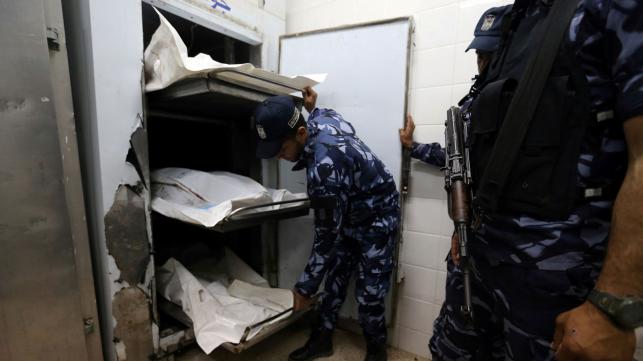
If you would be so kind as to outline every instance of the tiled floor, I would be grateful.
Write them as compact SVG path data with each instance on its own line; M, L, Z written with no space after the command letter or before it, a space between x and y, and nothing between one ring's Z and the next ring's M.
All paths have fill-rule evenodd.
M274 361L286 361L290 352L304 344L308 337L309 331L305 323L297 323L274 335L240 354L233 354L222 348L215 350L211 355L207 356L197 347L181 355L176 357L176 361ZM344 330L336 330L334 337L334 355L330 357L317 359L321 361L363 361L365 353L364 341L361 336ZM398 349L388 348L388 361L429 361L426 359Z

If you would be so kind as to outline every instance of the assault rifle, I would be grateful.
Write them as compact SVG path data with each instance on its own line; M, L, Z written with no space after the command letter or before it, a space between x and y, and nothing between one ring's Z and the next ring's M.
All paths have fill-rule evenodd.
M464 318L469 322L473 322L473 313L471 297L470 268L470 261L467 246L469 238L471 222L470 202L471 198L471 176L469 158L469 150L465 143L467 136L467 129L462 118L460 109L452 106L447 112L445 135L446 155L445 178L445 188L447 192L449 215L453 221L459 240L460 268L463 274L464 290L464 304L461 309Z

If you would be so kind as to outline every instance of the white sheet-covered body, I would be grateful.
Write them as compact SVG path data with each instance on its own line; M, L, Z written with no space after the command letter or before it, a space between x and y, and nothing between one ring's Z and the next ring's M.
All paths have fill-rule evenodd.
M293 304L292 291L285 289L269 288L267 282L227 248L224 259L205 259L190 267L195 273L192 273L176 259L170 258L157 272L157 290L164 298L182 308L185 313L192 321L197 342L204 352L209 353L225 342L239 343L247 327L269 318L291 308ZM282 317L252 330L247 338L251 340L263 327L290 315L286 312Z
M306 194L293 194L285 190L269 190L250 178L232 173L219 171L205 172L181 168L164 168L152 172L152 201L151 206L153 210L166 216L186 222L211 227L215 226L233 211L241 207L265 204L299 198L305 198Z
M145 90L148 92L163 89L179 80L190 77L214 77L237 84L277 94L292 94L296 88L300 90L307 86L314 86L324 81L326 74L318 74L303 76L284 76L262 69L256 68L251 64L227 64L216 62L208 55L202 53L189 58L187 48L177 32L167 20L157 10L160 20L160 25L153 35L150 42L144 53L144 66L146 77L146 83Z

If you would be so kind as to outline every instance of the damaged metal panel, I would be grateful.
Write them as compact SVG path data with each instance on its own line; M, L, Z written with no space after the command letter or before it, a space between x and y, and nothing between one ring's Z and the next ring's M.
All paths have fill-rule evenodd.
M112 207L105 217L105 232L108 251L113 257L120 272L120 279L131 285L136 285L143 282L147 267L150 261L150 246L147 228L146 206L145 199L128 186L120 185L117 191Z
M76 120L74 112L69 70L66 36L61 5L61 0L44 2L48 36L50 65L52 72L53 103L55 108L58 127L58 136L61 149L66 201L69 213L71 236L73 242L75 263L78 282L85 335L85 341L88 354L88 360L103 360L99 318L96 301L96 291L94 286L93 265L91 255L85 204L85 196L83 188L76 129ZM50 34L55 37L54 41L55 47L52 51Z
M112 305L113 309L113 315L116 321L116 326L114 330L114 340L118 360L150 360L154 352L153 340L150 336L152 333L152 323L150 309L150 303L148 297L142 290L137 287L125 287L115 294Z
M112 205L104 218L106 248L111 257L110 270L113 292L112 305L112 315L114 319L113 340L116 360L141 360L150 359L158 347L158 328L155 315L154 304L155 293L153 275L153 258L151 252L151 229L149 209L150 197L150 178L147 133L143 120L138 116L139 127L133 131L129 142L130 146L125 162L130 170L116 190Z
M141 2L127 1L106 2L99 0L70 0L63 2L76 116L79 135L88 217L90 228L101 333L106 361L121 359L134 360L147 360L150 353L146 350L138 352L137 346L130 345L128 340L143 340L141 344L152 345L158 334L157 326L151 321L154 294L149 217L149 190L144 184L149 186L146 147L143 119L142 66L143 47ZM135 327L123 328L127 319L134 319L142 314L147 314L149 327ZM138 302L126 308L115 305L123 301L121 294L135 291Z
M104 218L106 247L111 261L109 265L113 294L111 302L114 321L113 340L116 360L147 360L154 354L158 330L155 319L154 303L153 260L152 262L149 211L149 168L146 130L140 126L131 136L129 152L125 161L131 171L116 190L112 205Z
M84 319L85 301L93 296L80 293L89 289L79 287L77 256L74 237L78 235L74 209L70 210L73 187L68 187L69 163L65 163L64 156L74 153L60 146L59 135L61 125L56 102L68 97L68 89L56 86L55 96L51 83L65 74L52 74L59 70L62 51L58 51L54 62L50 61L46 30L48 25L44 16L46 11L42 0L3 1L0 13L0 48L4 49L0 61L0 72L3 76L0 86L0 209L0 318L0 360L88 360L97 350L87 350ZM49 2L49 10L55 8L55 2ZM64 40L60 30L58 41Z

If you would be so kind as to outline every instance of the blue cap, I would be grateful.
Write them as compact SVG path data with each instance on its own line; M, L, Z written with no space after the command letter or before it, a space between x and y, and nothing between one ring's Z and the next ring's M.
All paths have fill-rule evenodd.
M262 158L272 158L276 156L280 150L285 137L292 131L296 125L301 113L290 96L281 95L268 98L258 105L254 113L254 117L257 133L259 138L256 153L257 157Z
M491 8L484 12L478 22L474 32L474 39L466 50L474 49L485 52L492 52L496 50L502 35L502 26L501 26L503 17L511 11L512 5L507 5L505 6Z

